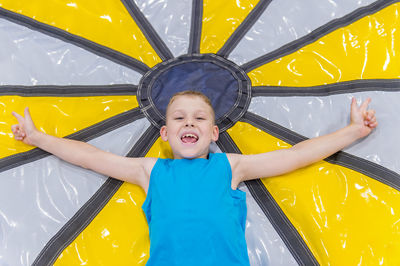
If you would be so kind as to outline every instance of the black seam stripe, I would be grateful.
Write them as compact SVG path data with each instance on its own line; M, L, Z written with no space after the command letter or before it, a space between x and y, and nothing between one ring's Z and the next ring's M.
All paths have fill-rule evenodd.
M375 163L342 151L339 151L324 160L330 163L339 165L354 170L372 178L395 189L400 191L400 175L395 172ZM283 140L292 145L293 145L307 139L307 138L264 118L249 112L248 111L240 121L246 122L278 138Z
M58 257L61 252L59 250L63 250L79 235L90 223L113 196L123 183L123 182L109 177L106 181L96 192L76 213L48 242L36 258L32 265L33 266L43 266L52 265Z
M52 265L65 248L69 246L73 241L90 223L104 207L114 195L123 183L123 182L109 177L107 180L99 189L76 213L49 241L45 246L32 264L34 266L43 266ZM137 141L126 157L143 157L148 151L154 143L158 136L158 129L151 125L142 136Z
M362 158L349 154L345 152L339 152L325 159L329 163L340 165L347 168L354 170L372 178L378 181L395 189L400 191L400 175L393 171L389 169L377 164Z
M196 54L200 53L200 48L201 34L202 28L203 6L203 1L201 0L193 0L192 3L191 25L189 44L188 51L189 54Z
M320 265L296 229L291 223L267 189L263 184L261 180L257 179L258 180L245 181L245 182L254 198L268 218L273 226L284 242L298 264L307 266L316 265Z
M143 74L149 70L150 68L142 62L136 59L117 51L107 47L103 46L91 41L76 35L71 34L65 31L55 27L37 21L29 17L19 14L10 11L0 7L0 16L8 20L18 24L22 25L45 34L62 40L73 44L91 52L112 61L125 66L138 72Z
M127 157L144 157L148 152L160 135L160 132L158 128L154 126L150 126L149 128L143 135L136 143L134 148L127 154Z
M226 131L220 134L219 138L216 143L223 153L232 153L243 154Z
M335 19L320 27L316 29L310 33L269 53L252 60L240 66L247 72L249 72L256 68L289 54L290 54L311 43L312 43L331 32L337 29L348 25L366 16L373 14L390 5L396 2L399 2L399 0L380 0L373 3L368 6L362 7L352 12L341 18Z
M62 97L73 97L80 96L78 97L89 96L94 96L127 95L136 95L137 89L137 85L123 84L119 84L117 85L67 85L63 86L51 85L22 86L14 85L6 85L0 86L0 96L12 95L16 95L26 97L43 97L47 96Z
M128 11L151 45L156 52L163 61L173 58L173 56L171 52L154 29L149 22L142 13L134 2L133 0L120 0L125 6Z
M251 194L274 228L293 256L296 261L299 265L320 265L296 229L291 223L282 210L265 187L260 180L252 180L250 181L244 181ZM221 133L217 144L223 152L234 153L241 153L241 152L227 132Z
M257 3L257 4L245 19L237 28L233 34L228 39L223 46L217 53L218 55L227 58L232 51L242 39L248 31L255 23L271 2L271 0L262 0Z
M240 121L248 123L275 137L280 139L290 144L290 145L294 145L298 143L307 139L307 138L284 127L262 117L247 111Z
M89 127L81 130L65 137L65 138L77 140L86 142L132 122L144 117L139 108L135 108L125 112L112 117ZM36 147L35 149L28 151L16 154L0 159L0 172L2 172L22 165L31 162L52 155Z
M252 97L263 96L280 97L291 96L326 96L338 94L361 92L370 91L384 91L391 92L400 91L400 79L372 79L368 80L356 80L337 83L325 85L306 87L295 87L273 86L258 86L252 87Z

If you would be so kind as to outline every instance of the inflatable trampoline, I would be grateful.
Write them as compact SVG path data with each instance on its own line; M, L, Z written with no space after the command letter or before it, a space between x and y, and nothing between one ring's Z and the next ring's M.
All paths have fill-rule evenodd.
M331 132L348 124L351 98L355 96L359 103L368 97L372 98L371 108L376 109L379 126L370 136L322 161L289 174L245 182L238 187L246 192L248 212L246 226L246 238L251 265L400 265L400 139L400 81L400 2L391 0L231 0L227 1L195 0L53 0L31 1L0 0L0 105L2 116L0 126L0 265L145 265L149 254L149 240L147 223L141 207L146 195L140 188L66 163L39 149L14 141L10 127L17 122L10 112L21 112L28 105L38 128L49 134L88 142L102 149L124 156L172 157L170 147L159 138L159 129L165 121L164 112L170 96L179 91L189 89L199 90L209 96L215 108L217 122L221 132L220 138L211 148L212 152L257 153L289 147L305 139Z

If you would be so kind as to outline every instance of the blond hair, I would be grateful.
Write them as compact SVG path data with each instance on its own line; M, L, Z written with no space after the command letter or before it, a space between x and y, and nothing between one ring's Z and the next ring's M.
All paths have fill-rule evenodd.
M201 92L192 90L186 90L174 94L170 99L166 109L166 113L167 113L170 106L174 101L177 97L184 96L194 97L198 97L201 99L210 107L213 119L214 124L215 122L215 112L210 100L206 95Z

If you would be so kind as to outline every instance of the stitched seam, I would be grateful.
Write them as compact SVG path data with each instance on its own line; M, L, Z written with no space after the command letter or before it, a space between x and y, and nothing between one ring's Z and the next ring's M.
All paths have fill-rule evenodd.
M0 7L0 16L8 20L23 26L33 29L42 33L73 44L86 50L95 53L95 54L112 61L121 64L142 74L148 71L150 68L142 62L134 58L124 54L112 49L105 46L102 46L94 42L76 35L71 34L63 30L58 28L35 20L29 17L16 13L10 11L6 9Z
M399 0L379 0L369 5L359 8L348 14L340 18L335 19L314 30L310 33L279 48L271 52L259 57L252 60L240 66L247 72L249 72L255 69L276 59L295 52L296 51L309 44L314 42L333 31L346 26L358 20L371 14L375 14L384 8L394 3L399 2Z
M121 0L125 7L144 35L158 55L163 61L173 58L173 56L171 52L152 26L139 9L135 2L131 0Z

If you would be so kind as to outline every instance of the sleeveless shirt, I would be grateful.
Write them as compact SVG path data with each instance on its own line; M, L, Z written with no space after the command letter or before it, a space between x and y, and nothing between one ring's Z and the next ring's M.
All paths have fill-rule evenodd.
M151 266L175 265L183 266L230 265L249 265L245 235L245 225L247 209L245 193L239 190L232 190L231 185L232 171L225 153L210 153L208 159L158 159L151 172L149 188L146 199L142 206L148 222L150 235L150 257L146 265Z

